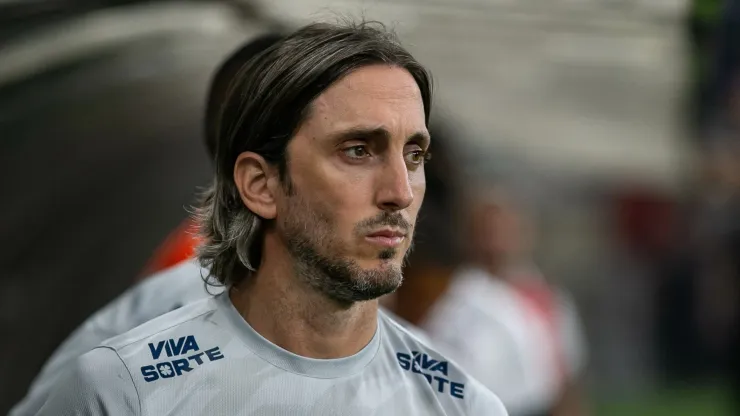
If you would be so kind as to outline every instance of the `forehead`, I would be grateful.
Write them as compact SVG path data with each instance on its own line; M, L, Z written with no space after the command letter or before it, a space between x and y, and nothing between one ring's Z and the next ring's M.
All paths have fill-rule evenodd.
M402 68L385 65L373 65L356 69L336 82L312 102L311 114L306 122L316 128L331 130L350 128L360 125L377 127L382 126L394 133L406 133L411 130L426 132L424 105L418 85L409 72Z

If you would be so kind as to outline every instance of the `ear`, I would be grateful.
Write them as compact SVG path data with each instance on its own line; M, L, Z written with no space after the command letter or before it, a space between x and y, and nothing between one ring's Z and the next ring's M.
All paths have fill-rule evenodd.
M242 201L253 213L265 219L274 219L277 211L274 192L275 186L275 182L278 178L275 169L268 164L262 156L252 152L243 152L237 158L234 169L234 181L239 192Z

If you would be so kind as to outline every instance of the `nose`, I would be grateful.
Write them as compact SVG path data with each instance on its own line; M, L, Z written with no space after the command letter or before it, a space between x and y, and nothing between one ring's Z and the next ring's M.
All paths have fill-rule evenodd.
M382 170L379 175L378 188L376 194L376 203L379 208L387 212L393 212L405 209L410 206L414 198L408 167L402 155L398 157L392 157L387 163L383 164Z

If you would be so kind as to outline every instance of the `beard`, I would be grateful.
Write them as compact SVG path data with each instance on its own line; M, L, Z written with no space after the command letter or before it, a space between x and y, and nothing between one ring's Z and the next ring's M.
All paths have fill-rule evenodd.
M319 204L311 203L293 189L289 189L287 207L278 225L278 232L292 257L298 278L313 289L340 304L348 306L356 302L372 300L393 292L401 285L403 278L401 265L392 261L397 255L398 249L390 248L379 251L377 257L381 262L379 267L369 269L363 268L343 252L344 244L339 241L335 223L329 210ZM412 226L398 213L383 213L379 216L361 222L355 226L355 234L359 236L364 235L361 231L384 225L398 226L408 231L410 239Z

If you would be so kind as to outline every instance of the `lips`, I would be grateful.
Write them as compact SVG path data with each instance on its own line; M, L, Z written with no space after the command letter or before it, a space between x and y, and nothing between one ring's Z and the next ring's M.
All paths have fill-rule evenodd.
M401 237L399 238L405 237L405 233L404 233L400 231L388 230L380 230L375 232L368 235L368 237L379 237L390 238Z
M379 230L367 235L365 239L372 243L386 248L395 247L401 244L405 238L406 234L402 232L397 230L387 229L382 229L384 230Z

